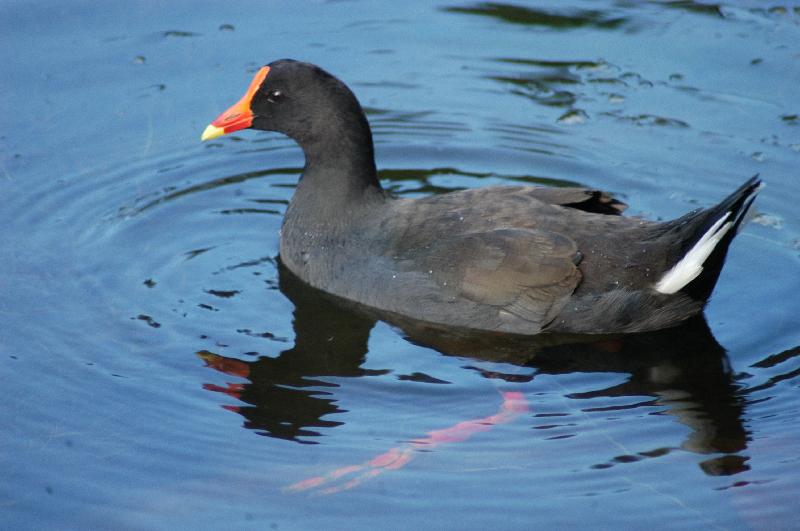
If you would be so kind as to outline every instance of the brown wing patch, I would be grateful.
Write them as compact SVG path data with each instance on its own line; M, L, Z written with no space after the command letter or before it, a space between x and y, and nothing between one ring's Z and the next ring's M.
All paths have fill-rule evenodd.
M580 259L575 243L565 236L547 231L519 229L498 229L490 231L466 234L449 241L447 245L436 253L432 273L437 280L448 285L459 296L494 307L501 318L522 319L542 326L547 323L557 314L580 281L581 276L576 266Z

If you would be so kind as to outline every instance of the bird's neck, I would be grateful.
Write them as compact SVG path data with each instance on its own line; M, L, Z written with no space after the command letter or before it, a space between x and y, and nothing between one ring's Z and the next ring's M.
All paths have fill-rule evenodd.
M379 216L387 197L377 179L371 138L366 125L366 134L354 135L352 127L345 129L348 134L330 134L319 141L300 141L306 160L304 171L284 216L281 234L280 252L281 258L290 270L309 283L321 287L325 283L313 275L322 274L327 270L322 265L339 254L324 251L364 236L363 226Z
M385 196L377 176L371 132L366 118L361 114L344 122L340 117L332 117L309 137L298 140L305 156L305 167L292 201L295 206L302 206L303 215L323 220L339 217L351 210L373 203Z

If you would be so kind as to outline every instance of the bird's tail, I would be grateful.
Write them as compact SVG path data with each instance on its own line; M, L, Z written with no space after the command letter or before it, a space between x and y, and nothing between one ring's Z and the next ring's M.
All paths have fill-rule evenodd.
M679 238L680 242L677 262L659 279L655 286L656 291L666 294L681 292L696 300L705 301L710 295L717 281L730 244L741 226L750 207L762 185L757 174L717 205L711 208L690 213L672 222L668 233L675 231L686 236Z

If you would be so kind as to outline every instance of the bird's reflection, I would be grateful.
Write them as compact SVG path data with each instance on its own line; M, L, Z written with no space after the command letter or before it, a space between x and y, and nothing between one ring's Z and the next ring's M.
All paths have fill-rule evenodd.
M245 426L265 435L306 443L313 442L319 428L339 426L334 414L342 411L326 388L338 387L330 377L353 377L388 372L363 369L371 330L379 318L399 328L409 341L436 349L442 353L530 368L524 376L483 371L484 377L501 379L511 382L534 379L539 374L597 373L608 372L630 374L623 384L568 396L575 399L598 397L653 397L647 404L660 406L692 430L681 447L692 452L725 454L701 463L703 470L710 475L727 475L747 470L746 457L737 454L746 448L748 435L741 421L743 404L731 374L724 349L716 342L702 315L676 328L649 333L611 337L563 336L544 336L528 338L489 335L442 329L392 316L378 315L348 302L337 300L304 284L281 265L279 269L280 290L295 304L294 319L295 345L274 358L263 357L251 362L224 357L209 351L197 353L209 366L225 373L242 377L249 381L224 387L207 384L207 389L233 395L246 405L225 406L246 418Z
M276 358L262 357L253 362L223 357L208 351L202 351L197 354L209 365L223 372L246 378L250 383L230 385L225 389L207 383L205 388L230 394L249 405L230 407L246 418L245 426L265 435L307 443L314 441L307 438L319 435L315 428L332 427L342 423L322 418L341 411L325 388L338 386L327 381L323 377L351 377L380 374L385 371L366 370L361 368L367 353L367 343L374 321L366 319L347 309L341 308L295 278L281 264L279 284L281 291L295 304L294 317L295 343L293 348L285 350Z

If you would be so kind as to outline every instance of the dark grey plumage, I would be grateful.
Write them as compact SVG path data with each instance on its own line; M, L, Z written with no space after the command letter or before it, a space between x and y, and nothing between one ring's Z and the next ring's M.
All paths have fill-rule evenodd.
M298 141L306 156L305 170L284 218L280 248L282 262L297 276L317 288L378 309L424 321L458 327L518 334L535 334L545 331L588 333L635 332L673 326L701 311L715 284L729 246L760 184L754 177L716 207L691 213L671 222L659 223L620 216L626 206L600 191L570 188L498 187L468 190L415 199L394 199L383 191L376 176L370 128L354 95L343 83L314 65L286 60L269 64L270 71L252 102L253 128L283 132ZM677 269L666 289L658 283L671 269ZM269 101L265 95L279 89L281 101Z

